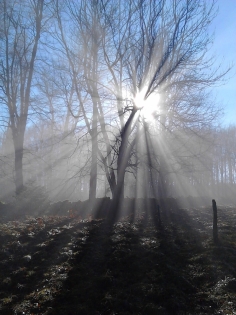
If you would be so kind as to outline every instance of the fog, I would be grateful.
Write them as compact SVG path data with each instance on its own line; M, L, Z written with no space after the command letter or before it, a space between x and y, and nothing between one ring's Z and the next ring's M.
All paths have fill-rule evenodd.
M143 123L139 126L137 143L126 170L124 196L130 198L169 198L198 197L211 204L211 199L215 199L222 204L230 204L235 203L236 173L235 163L236 153L234 144L236 140L236 127L231 127L219 130L203 130L201 135L194 132L185 133L180 130L162 133L152 125L157 126L157 122L149 123L149 128L145 127ZM63 132L48 138L50 126L41 124L41 133L33 133L33 127L29 128L26 134L25 148L23 164L24 175L26 186L32 194L42 190L51 202L66 200L75 201L83 201L89 198L91 159L91 139L85 134L72 130L68 133ZM9 133L2 137L0 164L1 168L0 199L5 202L10 202L15 199L14 170L14 154ZM104 171L104 164L98 158L98 170L96 198L107 197L112 198L111 190ZM115 152L111 159L116 160Z
M39 200L48 199L51 203L66 200L73 202L89 200L95 205L95 198L110 197L118 208L124 198L152 198L156 199L177 198L181 200L192 197L208 204L214 199L223 204L235 203L234 193L236 186L236 126L221 127L221 111L214 97L214 88L225 81L232 67L223 69L210 55L212 39L208 29L217 12L216 4L202 1L202 5L193 0L188 5L183 1L162 1L140 2L137 7L137 1L109 1L105 7L102 2L85 1L39 2L37 8L30 2L1 4L4 33L0 36L3 58L0 67L0 102L1 115L0 148L0 201L18 203L22 199Z

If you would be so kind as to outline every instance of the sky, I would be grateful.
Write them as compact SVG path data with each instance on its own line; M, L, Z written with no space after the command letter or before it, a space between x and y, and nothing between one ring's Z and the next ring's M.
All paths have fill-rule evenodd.
M215 33L215 39L214 44L212 48L212 52L216 55L218 60L222 63L222 67L226 67L234 63L234 66L230 73L229 78L225 85L215 88L216 95L217 101L220 106L224 108L225 116L222 123L226 126L230 124L236 124L236 0L218 0L217 6L219 7L219 11L217 16L211 25L212 29Z

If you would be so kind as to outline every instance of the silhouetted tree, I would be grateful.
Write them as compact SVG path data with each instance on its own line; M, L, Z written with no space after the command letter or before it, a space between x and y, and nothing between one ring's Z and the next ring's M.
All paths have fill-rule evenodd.
M12 1L0 0L1 32L0 38L2 55L0 65L0 88L1 106L6 107L9 120L9 127L11 128L14 147L15 158L14 159L16 194L20 193L24 187L22 166L23 156L24 137L30 105L31 90L37 51L40 37L44 0L22 1Z
M164 144L167 133L174 140L178 134L184 133L186 141L186 135L198 132L200 136L206 125L210 126L217 117L218 110L209 100L207 88L222 79L228 69L220 73L213 66L214 60L207 55L212 39L207 33L208 27L215 15L215 2L199 1L194 0L188 1L135 1L129 0L118 4L113 1L103 1L103 14L107 22L103 43L103 54L110 80L109 85L117 101L117 114L120 124L120 130L116 138L117 168L116 191L116 199L122 199L125 175L134 146L139 136L137 124L142 124L142 115L145 121L145 108L151 101L152 112L156 119L152 127L156 129L156 138L163 138L161 147L156 150L158 157L160 186L164 186L166 181L163 160L172 154L172 148ZM179 141L179 147L183 146L183 137ZM176 154L178 149L175 144Z

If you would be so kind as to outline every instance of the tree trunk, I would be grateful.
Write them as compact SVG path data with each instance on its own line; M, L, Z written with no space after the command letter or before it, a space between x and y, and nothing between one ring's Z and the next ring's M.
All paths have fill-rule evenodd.
M131 130L131 126L136 110L133 110L123 129L121 133L121 143L119 148L117 164L117 183L114 192L113 197L113 201L111 205L110 214L114 222L117 219L119 210L122 206L124 201L124 192L125 178L126 168L127 168L130 157L131 152L133 147L135 143L135 141L134 141L130 143L128 141Z
M119 151L117 166L117 185L115 195L117 196L118 194L119 199L122 200L124 199L124 185L125 171L127 164L126 162L127 158L126 156L125 158L125 150L126 144L125 146L124 141L122 141Z
M16 149L15 147L15 178L16 194L18 195L22 192L24 188L23 179L23 146L19 146L19 144Z
M11 13L8 17L7 9L12 5L7 6L7 1L4 1L4 18L3 22L4 28L6 61L6 68L4 80L6 101L10 118L10 123L9 125L12 131L15 159L15 182L16 192L17 196L24 188L23 179L23 151L24 137L27 121L30 99L30 95L35 62L39 39L40 39L42 17L44 1L42 0L34 1L32 8L35 13L35 20L32 29L28 29L27 32L21 22L13 23L13 21L20 21L26 17L19 17L23 12L16 13L11 7ZM32 33L32 39L30 37Z
M218 234L217 219L218 221L217 216L217 207L216 202L213 198L212 202L213 214L213 238L214 244L218 244Z
M124 201L124 187L125 171L127 163L125 162L123 153L125 153L121 150L123 149L122 143L119 152L117 166L117 182L115 188L112 192L112 200L111 205L109 211L109 219L114 223L117 219L119 215L120 208L121 208Z
M109 211L109 217L112 222L115 222L117 219L119 214L119 210L121 207L124 201L124 187L125 171L128 163L127 144L125 140L126 137L122 138L121 143L118 154L117 169L117 182L115 188L112 193L112 202Z
M89 195L90 204L93 206L96 198L97 182L97 155L98 151L97 132L97 105L95 100L93 103L93 112L92 131L91 129L92 137L92 162L90 174L90 178Z
M21 120L19 124L18 128L13 131L15 132L12 133L14 149L14 155L15 177L15 181L16 195L18 195L22 192L24 188L23 175L23 154L24 134L24 129L25 131L24 125Z

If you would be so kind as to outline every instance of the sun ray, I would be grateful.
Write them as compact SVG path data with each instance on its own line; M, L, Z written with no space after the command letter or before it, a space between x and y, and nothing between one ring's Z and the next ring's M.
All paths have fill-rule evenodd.
M146 96L147 92L147 88L143 88L137 93L136 94L133 101L134 102L134 106L140 110L140 115L145 121L150 122L148 123L153 122L156 118L156 117L160 115L160 111L161 97L159 93L157 92L152 92L150 95Z

